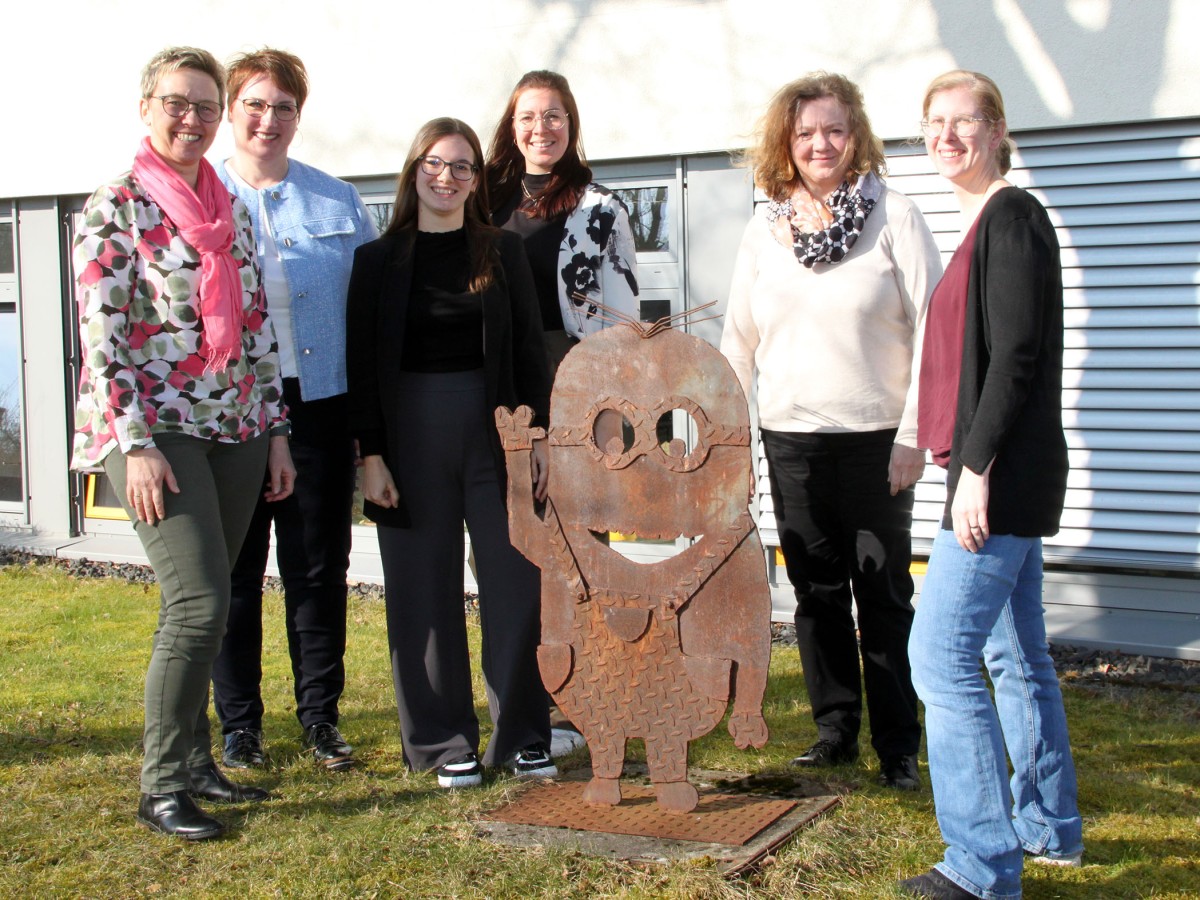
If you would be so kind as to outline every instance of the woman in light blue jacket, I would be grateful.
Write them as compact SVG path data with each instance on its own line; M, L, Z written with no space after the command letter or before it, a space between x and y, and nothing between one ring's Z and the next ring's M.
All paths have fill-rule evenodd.
M334 772L354 766L353 750L338 731L339 699L343 690L347 583L355 452L347 421L345 348L346 294L355 247L377 237L377 228L353 186L287 156L308 91L306 70L298 57L280 50L264 49L234 58L229 65L229 119L234 130L235 154L217 168L223 183L249 207L269 309L279 346L284 392L291 413L291 448L297 470L297 491L285 502L259 503L232 576L232 600L227 633L213 672L215 706L222 723L225 765L235 767L262 766L266 761L262 731L263 705L261 697L262 592L272 521L275 525L277 562L285 592L285 615L299 723L316 764Z

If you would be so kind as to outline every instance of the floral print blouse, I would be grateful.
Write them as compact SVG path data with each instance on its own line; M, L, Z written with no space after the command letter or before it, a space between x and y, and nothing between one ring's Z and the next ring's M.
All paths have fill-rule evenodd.
M115 447L123 452L154 446L154 434L171 431L224 442L242 442L286 422L277 349L255 258L251 219L241 200L232 199L235 231L232 252L242 279L244 320L239 358L221 372L207 372L200 350L202 333L197 291L200 275L200 256L128 172L113 183L100 187L88 200L73 248L83 360L76 414L72 469L96 468Z

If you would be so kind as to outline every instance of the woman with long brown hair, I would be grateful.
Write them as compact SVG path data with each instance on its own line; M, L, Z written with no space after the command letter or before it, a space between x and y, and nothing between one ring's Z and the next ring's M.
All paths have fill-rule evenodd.
M384 572L389 643L406 765L417 771L436 769L440 787L479 785L482 774L463 609L464 518L476 556L483 641L482 664L494 730L482 766L503 766L515 775L555 775L548 753L549 720L536 660L540 611L538 570L510 544L505 503L506 469L493 417L496 407L531 406L544 424L548 414L550 384L532 277L519 239L490 225L481 147L473 130L460 120L439 117L418 130L399 180L394 216L384 235L356 251L348 298L348 375L352 428L364 460L362 489L376 523ZM544 498L548 473L544 441L535 443L530 472L536 496Z
M488 157L488 184L492 221L498 226L521 235L531 265L553 370L573 344L609 323L598 305L634 318L638 316L636 254L627 211L617 196L594 181L583 151L579 111L566 77L554 72L539 70L526 73L515 86L494 133Z

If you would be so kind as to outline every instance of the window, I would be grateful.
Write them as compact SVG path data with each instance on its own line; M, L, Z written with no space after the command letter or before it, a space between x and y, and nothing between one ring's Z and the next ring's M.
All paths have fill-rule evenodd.
M627 207L637 253L656 252L668 252L672 249L670 245L670 212L668 204L668 187L663 185L617 189L613 191Z
M22 396L21 374L23 357L17 299L15 232L12 200L0 201L0 505L23 503Z

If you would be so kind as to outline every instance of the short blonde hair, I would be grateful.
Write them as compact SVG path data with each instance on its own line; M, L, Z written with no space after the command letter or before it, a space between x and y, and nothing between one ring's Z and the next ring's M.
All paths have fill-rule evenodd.
M162 77L182 69L193 69L208 75L215 81L218 91L220 104L223 109L225 105L225 71L223 67L212 54L199 48L184 46L167 47L155 55L142 70L141 79L141 95L144 100L152 97L157 86Z
M847 110L850 132L848 171L863 175L872 171L881 176L887 173L882 142L873 134L860 89L845 76L818 70L787 84L774 95L756 130L756 143L746 154L746 161L752 168L755 182L772 200L783 200L790 196L800 184L801 178L792 158L791 148L795 122L804 104L831 96Z
M999 127L1004 130L1004 136L995 152L995 159L1001 176L1007 174L1011 170L1012 155L1016 148L1015 142L1008 133L1003 99L999 88L991 78L981 73L963 69L956 69L944 73L933 79L925 91L921 116L926 117L933 98L938 93L959 88L967 88L992 128Z

